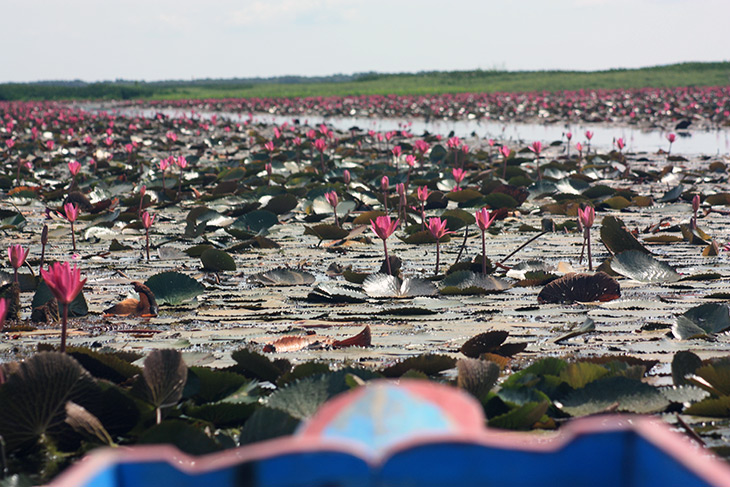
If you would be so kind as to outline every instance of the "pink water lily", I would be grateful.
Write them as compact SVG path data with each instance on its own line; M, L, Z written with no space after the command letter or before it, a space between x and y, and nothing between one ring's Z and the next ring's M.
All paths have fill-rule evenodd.
M24 249L20 244L16 244L8 247L8 257L11 264L14 270L14 281L18 284L18 272L19 268L23 265L26 259L30 249Z
M371 220L371 227L373 231L379 238L383 240L385 259L389 274L392 274L392 271L388 254L386 241L388 237L390 237L398 227L400 223L400 219L392 220L390 216L378 216L375 220Z
M483 275L486 275L486 232L496 218L496 212L491 212L485 207L476 211L475 216L477 224L481 231L482 249L482 271Z
M64 208L65 217L70 224L71 228L72 246L74 253L76 250L74 224L78 216L79 210L77 203L66 203L63 208Z
M466 171L464 169L460 168L455 168L452 170L452 174L456 184L455 190L460 190L460 185L461 183L464 179L466 175Z
M336 208L339 202L338 196L335 191L331 191L324 194L325 198L328 203L329 203L333 210L335 223L336 226L339 226L337 213Z
M148 261L150 260L149 245L149 231L155 220L155 215L150 214L150 213L146 211L141 214L142 225L145 230L145 238L146 260Z
M676 134L672 133L668 133L666 136L667 139L669 143L669 147L667 153L667 158L671 153L672 145L673 143L676 139Z
M429 219L428 224L428 230L431 235L436 239L437 250L437 254L435 270L435 275L439 275L438 274L440 259L440 239L447 235L456 233L447 229L447 221L442 219L438 217L434 217Z
M63 308L61 342L60 352L65 353L66 349L66 334L69 304L77 297L86 282L86 279L81 279L80 272L76 265L72 268L68 262L63 263L55 263L49 266L48 270L41 269L41 275L46 285L56 298Z
M594 208L590 206L586 206L585 208L578 210L578 217L579 227L583 229L584 237L580 260L582 261L583 249L587 247L588 260L589 264L589 270L592 270L592 260L590 236L590 230L595 220L595 212Z

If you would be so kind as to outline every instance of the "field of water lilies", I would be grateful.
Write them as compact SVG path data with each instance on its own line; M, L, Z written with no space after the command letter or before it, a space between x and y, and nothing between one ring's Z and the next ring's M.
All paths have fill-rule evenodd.
M701 129L727 135L730 106L727 87L548 94L509 94L266 100L201 100L85 105L44 102L0 102L2 229L8 250L0 306L5 318L1 339L0 429L9 471L46 481L84 452L99 445L170 442L191 453L204 453L289 433L329 397L377 377L414 377L453 383L479 398L493 428L553 430L572 417L612 411L657 414L725 456L730 406L730 361L726 361L730 264L727 256L729 200L727 152L682 153L682 144ZM337 116L371 118L533 121L562 124L561 136L553 140L521 140L464 133L411 133L408 121L390 132L364 127L336 128ZM660 148L630 147L621 132L627 124L661 128ZM572 133L571 124L592 123L590 130ZM291 117L284 122L268 123L270 115ZM594 143L612 133L609 146Z

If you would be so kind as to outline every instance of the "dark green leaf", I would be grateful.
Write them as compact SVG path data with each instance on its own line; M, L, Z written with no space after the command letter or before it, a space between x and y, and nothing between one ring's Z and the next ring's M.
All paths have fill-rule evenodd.
M154 294L159 305L160 304L179 305L205 292L204 286L197 281L184 274L173 271L169 271L156 274L147 279L144 284L150 288Z

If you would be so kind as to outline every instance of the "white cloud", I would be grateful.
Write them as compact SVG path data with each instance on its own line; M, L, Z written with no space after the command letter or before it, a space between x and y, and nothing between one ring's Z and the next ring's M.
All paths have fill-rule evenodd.
M228 24L239 25L254 25L275 22L288 22L304 16L319 15L325 15L329 17L350 18L354 17L352 5L359 2L336 0L272 0L266 1L256 0L243 7L232 12L228 20Z

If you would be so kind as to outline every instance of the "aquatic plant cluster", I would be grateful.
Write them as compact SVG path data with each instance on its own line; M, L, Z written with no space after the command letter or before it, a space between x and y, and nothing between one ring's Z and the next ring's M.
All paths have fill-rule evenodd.
M287 434L332 395L377 377L416 377L455 383L482 401L491 426L512 429L555 428L568 418L611 410L727 417L727 361L702 360L690 351L672 355L672 384L651 384L647 376L656 363L611 349L580 359L535 356L528 341L505 341L514 334L498 329L475 334L458 348L396 360L372 360L369 368L307 360L286 353L329 350L355 351L378 347L385 334L373 333L374 312L368 313L362 330L333 335L319 328L284 330L274 339L227 350L224 369L186 365L179 350L112 350L87 339L106 327L148 339L158 333L155 317L176 320L182 305L213 294L217 308L249 287L264 287L266 299L277 299L283 286L308 289L300 302L319 306L318 320L326 320L338 307L370 304L373 309L406 302L387 311L405 316L434 313L428 306L458 295L472 306L512 293L529 298L532 308L581 312L582 324L554 332L553 343L574 343L598 332L586 308L619 300L626 284L688 286L690 282L722 283L724 236L707 228L728 213L727 164L720 156L691 161L678 154L674 132L667 135L666 148L652 154L627 153L621 136L605 152L589 145L594 133L570 134L557 141L511 141L409 132L408 127L384 133L356 128L338 133L325 124L310 126L297 119L274 127L244 118L181 116L128 117L112 111L89 112L58 103L0 103L0 108L0 187L4 193L0 217L8 244L8 274L0 291L0 322L4 322L3 341L38 341L32 333L60 328L60 337L43 342L41 352L17 346L0 369L0 405L12 413L0 418L0 434L7 444L12 472L30 472L46 480L91 446L169 441L194 454ZM482 116L518 117L515 107L527 103L520 113L572 118L578 106L604 120L627 117L670 127L683 118L720 126L728 122L726 88L552 95L525 94L444 97L430 108L442 117L454 116L433 107L446 106L483 107ZM326 100L181 102L177 107L229 111L281 109L290 114L336 113L338 103L380 115L421 115L418 98L371 98L360 100ZM713 340L721 346L730 323L726 293L713 288L700 304L663 323L649 322L674 348ZM710 260L717 272L682 274L650 245ZM517 260L526 248L556 234L569 243L569 255L550 254L551 260ZM646 229L630 228L621 218L668 207L683 216L654 219ZM138 296L121 300L104 291L111 273L121 274ZM267 259L285 252L288 246L307 247L307 262L289 260L286 268L267 264ZM261 311L263 299L236 313ZM508 100L512 108L493 112L490 106Z
M375 95L296 98L263 98L145 101L127 102L130 106L147 107L154 109L171 108L187 111L214 111L238 114L263 113L305 118L316 116L325 117L382 117L440 119L448 120L481 119L515 122L535 120L574 123L582 122L638 124L643 126L668 125L679 120L694 121L695 127L714 128L728 125L730 117L730 87L647 88L628 90L589 90L554 92L504 93L460 93L454 94L397 96Z

